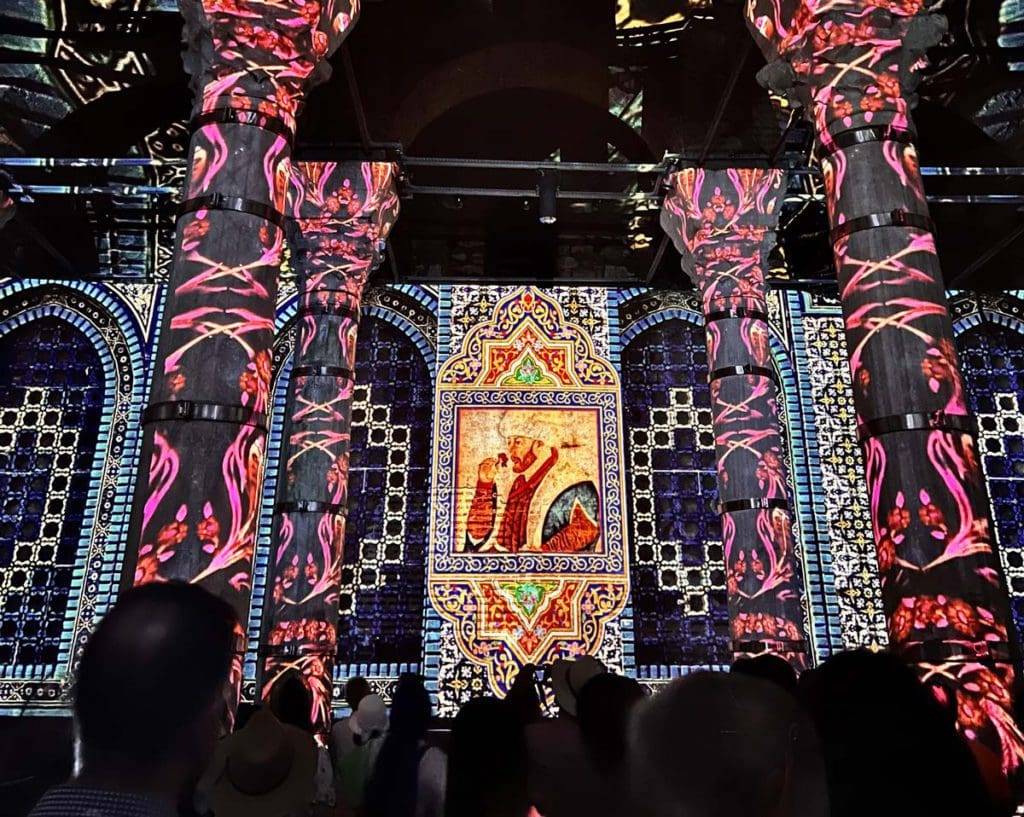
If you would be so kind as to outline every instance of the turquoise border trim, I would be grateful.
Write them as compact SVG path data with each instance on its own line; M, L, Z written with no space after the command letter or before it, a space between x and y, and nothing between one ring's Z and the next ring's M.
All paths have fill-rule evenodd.
M844 647L829 535L824 522L825 516L824 498L820 490L822 482L819 441L808 374L808 353L803 326L803 303L799 293L785 292L782 306L789 318L787 322L791 336L793 361L786 385L786 397L790 428L790 445L794 476L800 500L798 507L802 532L805 598L812 617L816 658L819 663Z

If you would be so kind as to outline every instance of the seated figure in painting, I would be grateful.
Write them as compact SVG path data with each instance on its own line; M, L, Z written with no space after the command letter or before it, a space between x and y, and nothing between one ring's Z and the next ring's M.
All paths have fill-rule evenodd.
M596 483L575 464L560 456L559 445L564 449L577 445L563 438L570 436L537 419L530 410L509 410L500 421L499 430L507 445L507 451L479 463L476 487L467 518L465 551L493 551L515 553L522 551L581 552L596 550L600 537L600 499ZM511 467L511 475L502 470Z

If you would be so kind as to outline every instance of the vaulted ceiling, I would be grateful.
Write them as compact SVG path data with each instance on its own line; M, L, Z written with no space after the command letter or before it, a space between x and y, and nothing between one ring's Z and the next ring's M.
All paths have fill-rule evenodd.
M534 163L545 161L657 165L667 153L708 161L778 154L794 165L807 165L811 136L792 112L778 106L754 79L763 61L743 26L740 6L733 2L638 0L459 0L425 3L408 0L365 0L359 24L333 60L333 76L312 92L299 123L298 157L355 156L362 152L403 158L407 180L403 215L393 237L394 257L379 274L404 278L582 280L596 276L609 283L683 284L672 250L658 254L657 202L634 195L656 192L663 166L632 172L563 172L560 188L598 195L560 201L557 225L539 226L532 197L486 195L487 191L530 190L537 184ZM13 168L17 182L44 191L64 184L83 193L75 196L44 192L22 195L17 223L2 236L10 269L21 274L159 276L166 270L166 240L172 225L173 195L157 192L126 194L118 184L174 189L180 177L190 102L180 56L181 17L170 0L6 0L0 17L0 157L150 157L166 164L138 169ZM938 4L950 19L950 34L932 53L916 116L923 166L1024 166L1024 36L1015 0L986 4L953 0ZM1024 178L1003 173L965 179L929 177L926 184L933 197L952 196L956 204L933 203L947 283L997 289L1024 286L1024 254L1017 200L1024 202ZM794 181L782 224L775 276L803 281L831 276L824 213L812 173ZM419 161L446 157L521 161L522 168L469 167ZM963 204L963 196L1005 196L994 203Z

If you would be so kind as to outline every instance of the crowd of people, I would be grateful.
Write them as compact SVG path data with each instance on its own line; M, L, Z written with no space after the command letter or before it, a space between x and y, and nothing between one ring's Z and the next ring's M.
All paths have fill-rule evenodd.
M614 674L592 656L559 661L542 671L526 666L504 699L477 697L464 704L447 731L432 729L431 699L420 677L403 675L393 692L390 710L364 679L352 678L345 687L351 715L334 723L328 736L313 735L310 693L298 675L285 675L264 706L241 708L233 722L230 673L236 648L234 614L227 604L194 585L172 583L143 586L126 593L102 621L82 655L75 695L76 756L73 777L42 796L31 817L322 817L622 817L917 817L993 817L1011 812L1011 794L1000 774L992 774L957 731L952 716L896 657L866 652L841 653L798 677L783 659L769 655L738 660L730 672L698 672L679 678L652 697L635 680Z

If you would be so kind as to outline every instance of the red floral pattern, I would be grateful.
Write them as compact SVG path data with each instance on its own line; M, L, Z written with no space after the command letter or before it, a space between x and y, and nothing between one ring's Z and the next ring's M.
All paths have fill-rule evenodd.
M143 449L155 451L140 467L141 490L135 510L136 583L180 579L204 585L230 601L243 621L248 616L251 578L265 458L266 431L260 419L268 409L277 284L284 243L283 230L275 224L227 209L197 209L179 218L176 248L159 345L150 404L177 403L182 410L145 425ZM359 5L352 0L181 0L188 47L184 59L197 91L196 114L230 109L256 112L255 125L268 124L271 117L294 135L295 114L318 64L341 40L354 21ZM216 121L196 129L191 138L185 200L220 194L258 202L283 213L290 168L290 139L277 128L252 127ZM250 410L253 424L188 422L189 404L230 406Z
M317 727L328 729L331 677L318 675L333 667L333 633L337 615L347 497L349 436L353 380L333 374L294 376L291 381L282 457L281 501L288 503L314 502L331 510L277 512L274 527L274 560L270 647L294 640L304 652L315 651L319 658L310 658L301 666L312 687L321 690ZM354 369L356 329L363 286L398 212L392 164L354 163L306 163L293 173L289 210L300 226L305 259L299 267L300 301L309 311L300 320L294 367L340 366ZM282 659L270 650L262 674L268 678ZM331 640L324 636L330 623Z
M770 366L769 331L764 319L748 313L768 313L763 268L769 239L776 220L782 180L781 172L750 169L719 171L688 169L675 174L663 209L662 224L682 254L684 266L700 289L706 316L718 314L706 326L710 370ZM728 596L733 637L741 654L753 643L784 655L798 667L806 664L806 639L804 634L790 518L785 509L729 511L723 517ZM777 391L773 378L753 372L716 378L711 385L720 500L786 500L787 484L779 419L776 414ZM729 313L738 307L748 311L743 317Z
M885 608L893 648L917 661L922 676L943 700L956 700L963 733L1000 752L1007 773L1022 768L1024 740L1007 712L1013 669L1005 659L1007 607L989 529L988 506L972 436L955 430L967 413L934 239L926 228L888 227L852 231L834 244L859 423L889 422L900 417L926 418L937 427L870 435L865 443L868 484ZM803 107L823 147L822 167L832 227L872 214L900 211L924 218L928 214L908 110L926 51L943 33L921 0L751 0L746 15L756 40L773 66L762 75L765 81ZM866 128L895 137L837 147L839 135ZM947 664L933 664L921 657L937 653L957 656ZM974 655L995 661L991 669L971 660Z

